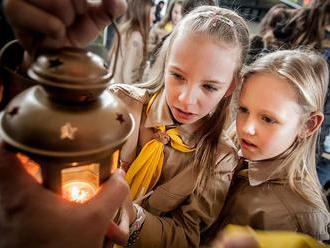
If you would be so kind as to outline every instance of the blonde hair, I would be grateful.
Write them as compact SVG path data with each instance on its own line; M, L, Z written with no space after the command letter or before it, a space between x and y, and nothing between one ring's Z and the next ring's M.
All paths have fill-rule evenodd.
M137 31L141 34L143 42L143 56L141 64L139 70L139 78L141 78L145 64L147 60L147 42L149 34L150 24L151 26L150 19L150 13L151 9L154 5L153 0L130 0L126 3L128 3L128 10L123 18L122 22L120 23L118 27L122 37L125 37L126 42L130 39L133 32ZM116 37L109 53L109 59L112 59L118 47L118 41Z
M323 109L329 81L329 73L327 63L322 57L315 52L308 50L297 49L295 50L284 50L271 53L264 56L258 59L249 67L244 70L243 75L243 82L252 75L258 73L270 73L284 79L296 90L298 98L298 102L301 107L303 113L302 118L302 123L306 122L311 113L319 111L323 113ZM288 177L290 188L297 193L313 206L317 205L317 200L323 197L316 170L316 151L317 139L319 130L312 135L304 138L298 137L292 145L293 149L285 160L277 170L278 171L284 169L288 171ZM311 191L307 195L307 190Z
M184 17L176 26L173 31L165 41L159 53L155 64L152 69L151 76L151 80L143 84L140 84L140 87L147 88L152 94L161 90L164 86L164 77L166 64L174 41L179 33L191 33L201 35L206 38L219 43L223 42L230 45L238 51L237 60L237 67L235 72L234 79L238 78L240 70L243 64L247 54L249 45L249 32L245 20L233 11L214 6L200 6ZM200 138L196 148L193 165L196 169L198 176L195 188L200 194L205 188L210 185L211 179L215 177L215 154L219 138L225 122L231 96L222 99L219 103L214 114L201 126L198 136Z

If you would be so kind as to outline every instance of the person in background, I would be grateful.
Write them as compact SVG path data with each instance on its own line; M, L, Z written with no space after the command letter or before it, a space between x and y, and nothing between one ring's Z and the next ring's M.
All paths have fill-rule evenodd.
M153 50L157 45L159 43L170 33L171 33L173 29L180 20L181 20L182 16L182 8L183 0L173 0L170 4L163 19L158 23L153 26L150 32L148 40L148 49L149 53L153 51Z
M290 44L288 41L288 37L290 37L292 31L288 28L285 29L286 25L297 10L291 8L284 4L276 4L270 9L260 22L259 27L259 33L252 37L250 49L247 61L247 65L251 63L262 54L280 49L290 48Z
M169 35L168 33L153 49L150 53L148 59L145 70L143 74L143 81L147 81L149 78L149 76L151 69L155 63L159 51L165 40ZM213 0L184 0L182 6L182 15L183 17L194 9L200 6L216 6L216 2Z
M260 30L259 35L264 39L266 49L272 51L282 47L282 50L285 46L285 40L292 30L286 29L287 33L283 32L283 29L290 20L297 10L291 8L284 4L276 4L270 9L261 21L259 25Z
M158 22L162 19L161 12L163 8L165 3L164 4L164 0L163 2L162 0L158 2L156 6L155 15L154 24Z
M315 1L311 7L306 8L302 8L296 11L288 23L284 26L284 31L290 34L288 40L291 48L295 48L303 46L315 49L322 53L323 47L322 43L325 38L326 28L330 22L330 0L326 0L324 1Z
M155 10L153 0L130 0L128 3L128 11L122 24L120 24L119 29L121 35L119 55L117 59L116 70L113 81L116 83L121 83L134 84L140 82L147 58L147 42L149 34L149 30L153 21ZM115 54L118 46L119 45L116 39L109 54L110 60L110 64L114 65Z

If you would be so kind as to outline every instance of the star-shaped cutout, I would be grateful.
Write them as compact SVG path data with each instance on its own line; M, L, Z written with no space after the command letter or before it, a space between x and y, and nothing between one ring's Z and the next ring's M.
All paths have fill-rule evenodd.
M79 129L76 127L74 127L70 124L72 123L67 122L69 123L67 123L63 126L61 128L61 139L68 139L73 140L74 138L75 132Z
M17 115L19 111L19 107L13 107L12 109L8 111L8 115L10 115L12 117L16 115L16 113Z
M63 63L60 59L56 58L55 59L51 59L50 58L48 67L51 68L55 68L63 64Z
M116 113L116 120L120 122L121 125L124 121L123 115L121 114Z

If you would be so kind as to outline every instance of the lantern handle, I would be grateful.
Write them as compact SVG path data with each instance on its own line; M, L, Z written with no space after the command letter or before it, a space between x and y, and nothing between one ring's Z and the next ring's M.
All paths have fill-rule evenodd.
M114 75L116 69L118 56L121 44L120 45L121 41L121 37L120 32L116 23L115 19L111 16L110 15L110 19L112 23L114 29L117 36L117 42L118 40L116 50L114 56L114 65L113 65L111 74L110 79L112 79ZM109 62L111 63L111 59Z

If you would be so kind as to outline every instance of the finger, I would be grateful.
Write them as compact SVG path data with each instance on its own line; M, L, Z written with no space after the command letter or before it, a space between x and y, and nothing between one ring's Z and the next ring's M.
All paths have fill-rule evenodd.
M58 1L50 0L42 0L44 1L36 0L28 0L29 3L35 7L56 17L65 23L66 26L70 26L74 21L76 16L76 8L73 4L73 1L69 0L62 0Z
M123 15L127 9L127 4L125 0L103 0L103 4L105 12L109 14L114 18L118 17Z
M108 237L111 241L120 245L125 245L127 242L129 235L129 217L127 211L128 210L122 209L121 212L121 217L119 225L116 225L112 220L111 222L108 229L107 235Z
M113 218L117 211L121 206L129 194L129 189L128 185L123 176L123 173L118 170L103 184L99 192L91 202L92 205L97 205L104 214L104 218L109 219L113 219Z
M7 17L12 26L16 30L22 30L45 34L45 35L49 35L55 38L63 37L65 34L65 27L64 23L57 18L44 11L33 6L29 4L24 1L6 1L4 5L4 9ZM22 11L18 14L17 10L22 9L25 11Z
M8 151L5 145L1 142L0 149L0 183L1 207L6 210L10 212L20 208L26 204L31 198L30 196L35 193L35 194L39 194L42 188L23 168L16 157L16 155L10 151Z
M100 30L104 29L107 25L111 24L111 18L115 19L115 18L120 16L124 14L127 8L127 6L126 1L122 0L103 0L103 3L98 5L91 5L90 3L90 15L93 20L95 24Z
M240 231L233 231L229 232L227 231L222 234L221 242L224 248L255 248L259 247L257 240L255 239L253 235Z
M82 15L86 13L87 11L87 4L86 0L71 0L72 4L72 5L74 8L77 15Z
M13 151L13 149L4 143L0 137L0 181L4 183L3 185L7 182L13 182L13 187L20 183L24 183L29 182L36 183L36 182L25 170L21 164L17 156L16 151Z

